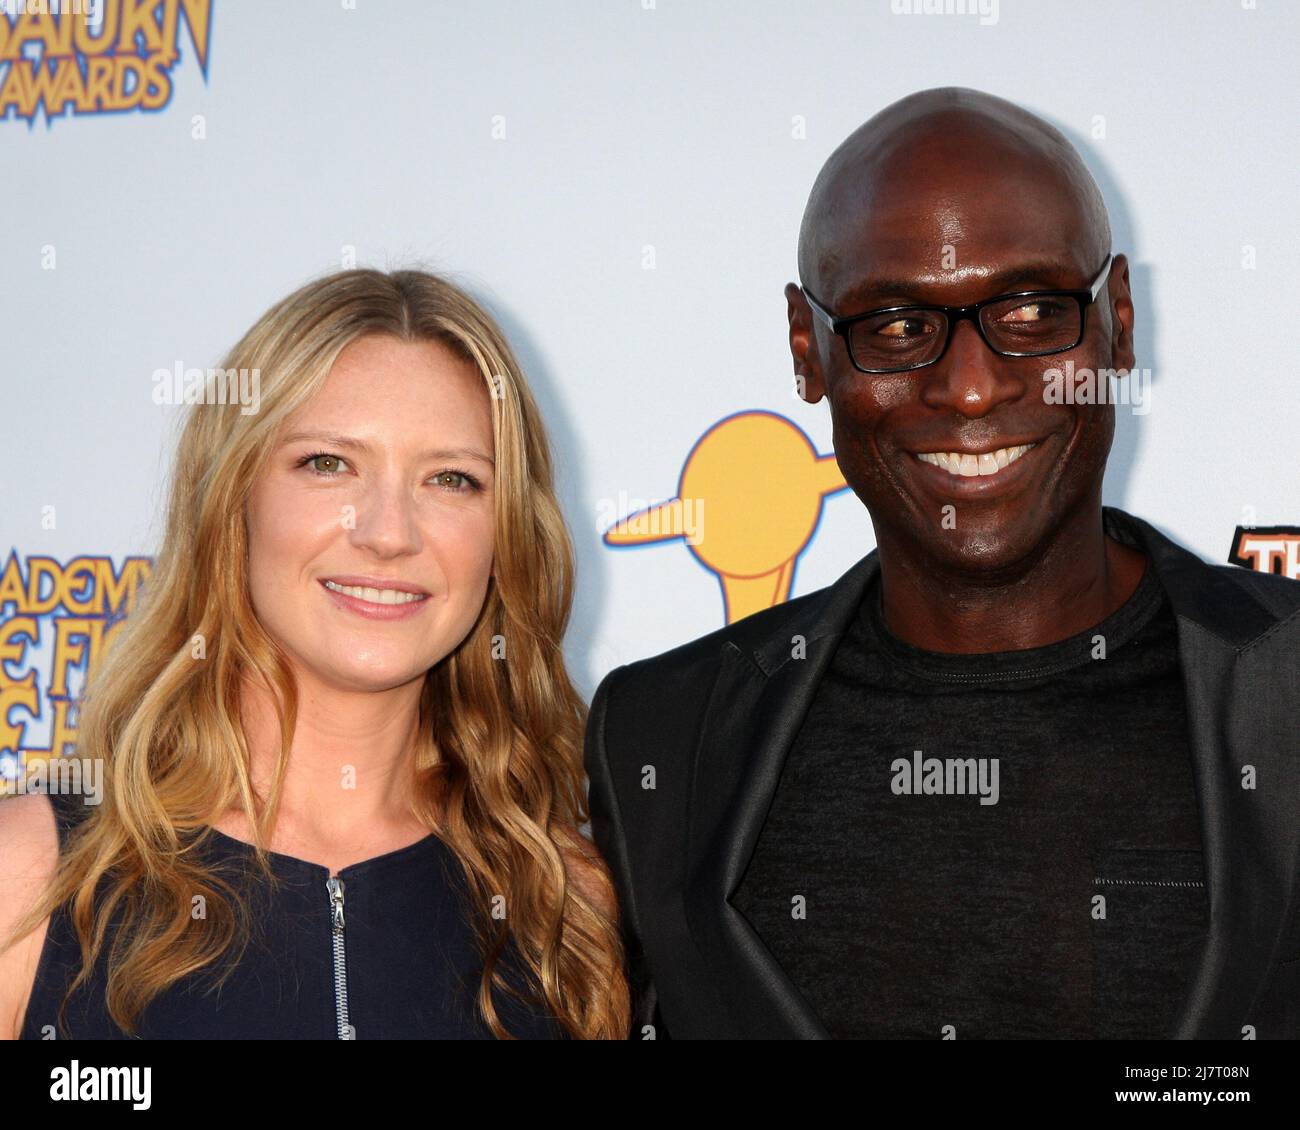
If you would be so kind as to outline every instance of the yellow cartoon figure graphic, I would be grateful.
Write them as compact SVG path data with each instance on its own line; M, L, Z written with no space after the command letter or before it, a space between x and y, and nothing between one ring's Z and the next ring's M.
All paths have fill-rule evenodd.
M821 455L798 425L775 413L753 410L723 418L705 432L685 459L676 496L621 519L604 533L604 542L611 547L631 547L682 538L700 563L718 577L728 624L789 599L796 560L809 543L819 521L824 497L847 488L833 454Z

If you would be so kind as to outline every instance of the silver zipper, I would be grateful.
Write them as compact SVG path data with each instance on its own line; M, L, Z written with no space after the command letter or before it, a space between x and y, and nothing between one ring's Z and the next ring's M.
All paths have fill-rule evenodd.
M333 962L338 1038L342 1040L355 1039L355 1034L349 1025L344 934L344 882L331 876L327 881L331 909Z

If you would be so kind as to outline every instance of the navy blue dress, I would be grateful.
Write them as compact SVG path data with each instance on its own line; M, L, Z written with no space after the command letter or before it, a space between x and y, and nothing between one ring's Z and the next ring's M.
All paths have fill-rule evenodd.
M436 835L330 874L326 867L272 852L268 859L281 884L273 889L256 866L252 846L214 830L203 855L229 881L237 880L251 908L252 933L237 966L218 990L210 967L173 983L150 1003L137 1022L139 1039L492 1039L475 1005L482 965L467 916L468 901L463 870L453 853ZM20 1038L128 1039L110 1018L105 1005L106 956L102 952L94 974L74 993L65 1013L66 1029L55 1027L65 989L80 967L80 947L64 906L52 914ZM499 990L494 998L501 1021L512 1035L526 1039L566 1038L562 1027L538 1005L527 1006ZM52 796L61 843L84 810L79 797ZM513 946L504 960L515 984L524 984ZM236 945L221 960L239 952Z

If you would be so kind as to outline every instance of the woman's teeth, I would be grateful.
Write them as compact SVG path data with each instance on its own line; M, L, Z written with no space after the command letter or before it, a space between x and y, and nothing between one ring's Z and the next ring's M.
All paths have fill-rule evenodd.
M425 599L424 595L393 589L381 589L370 587L344 586L328 580L323 582L326 587L334 591L374 603L390 605L409 603Z
M952 452L915 453L919 460L941 467L954 476L967 477L992 476L1019 458L1036 444L1031 443L975 455Z

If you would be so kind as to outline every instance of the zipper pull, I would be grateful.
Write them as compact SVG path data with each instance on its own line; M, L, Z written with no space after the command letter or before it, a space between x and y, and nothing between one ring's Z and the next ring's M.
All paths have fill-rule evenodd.
M327 887L330 896L332 908L332 928L340 931L344 929L344 885L341 880L332 877L327 880Z

